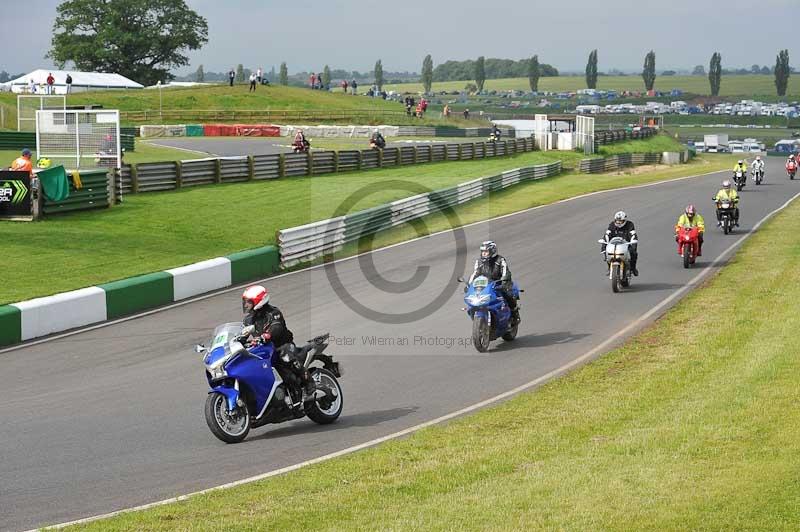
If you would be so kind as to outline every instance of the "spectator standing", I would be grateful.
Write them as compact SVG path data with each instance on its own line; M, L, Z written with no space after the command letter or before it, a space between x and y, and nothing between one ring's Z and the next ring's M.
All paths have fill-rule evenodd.
M68 73L66 77L66 94L71 94L72 84L73 80L72 79L71 74Z
M31 94L36 94L36 85L33 79L30 79L28 86L28 92Z
M228 74L230 87L233 87L235 78L235 71L232 67Z
M463 111L463 115L465 120L469 120L469 109L467 108Z
M357 83L355 79L354 78L351 82L352 92L353 96L357 94Z
M315 89L316 80L316 76L313 72L310 76L309 80L310 82L310 87L312 90Z
M250 87L248 92L253 91L253 93L256 89L256 75L255 73L251 73L249 79L250 83Z
M19 157L13 161L10 167L10 170L15 171L26 171L30 173L32 172L32 163L31 159L32 153L28 148L22 150L20 157Z
M445 104L445 105L442 112L443 118L445 119L449 118L450 112L449 104Z
M51 72L50 74L49 72L47 79L46 77L47 89L47 94L52 96L54 87L55 79Z
M348 87L348 83L346 80L342 80L341 85L344 94L347 94Z
M258 84L261 84L262 82L263 74L263 70L260 66L257 70L256 76Z

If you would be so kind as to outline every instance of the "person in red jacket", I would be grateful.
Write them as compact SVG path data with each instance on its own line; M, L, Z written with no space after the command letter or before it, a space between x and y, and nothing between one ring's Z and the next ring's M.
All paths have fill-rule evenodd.
M55 79L51 72L46 79L47 87L47 94L50 95L54 94L54 85Z
M794 154L791 154L787 160L785 167L788 174L793 176L795 173L797 169L797 162L796 162Z

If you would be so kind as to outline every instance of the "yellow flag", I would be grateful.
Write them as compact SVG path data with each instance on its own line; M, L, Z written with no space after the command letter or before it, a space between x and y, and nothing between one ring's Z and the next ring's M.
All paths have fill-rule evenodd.
M76 190L82 188L82 182L78 171L73 171L72 176L73 184Z

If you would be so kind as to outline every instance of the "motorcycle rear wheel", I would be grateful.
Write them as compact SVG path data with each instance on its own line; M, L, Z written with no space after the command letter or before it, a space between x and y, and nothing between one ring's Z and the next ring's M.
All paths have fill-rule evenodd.
M473 343L477 351L483 353L488 350L490 342L490 332L488 324L485 318L480 316L473 319L473 328L472 335Z
M323 387L327 388L335 394L333 401L324 409L320 403L319 399L309 403L306 409L306 415L314 422L320 424L329 424L334 422L341 414L343 407L343 397L340 385L334 374L326 369L322 368L311 368L311 377L316 383L318 390Z
M506 332L502 335L502 339L507 342L509 342L513 341L516 337L518 333L518 330L519 324L517 324L512 327Z
M250 415L246 404L237 408L236 412L231 416L227 411L227 400L225 396L218 392L213 392L208 395L205 405L205 416L208 426L211 431L217 438L226 443L239 443L245 439L251 427L250 419Z

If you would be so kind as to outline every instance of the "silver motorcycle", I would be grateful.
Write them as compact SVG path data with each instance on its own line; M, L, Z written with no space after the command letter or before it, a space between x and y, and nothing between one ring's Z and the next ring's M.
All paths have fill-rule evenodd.
M635 239L627 242L623 237L614 237L609 240L601 239L597 241L605 246L604 253L608 268L608 276L611 281L612 291L616 293L629 286L631 275L631 269L630 264L631 260L629 248L639 242Z

